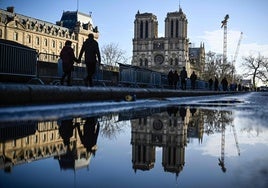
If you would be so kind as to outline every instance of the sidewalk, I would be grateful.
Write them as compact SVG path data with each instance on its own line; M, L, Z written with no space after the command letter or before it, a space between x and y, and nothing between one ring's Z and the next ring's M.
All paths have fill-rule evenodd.
M135 95L136 99L155 98L181 97L200 96L212 95L227 94L238 93L236 92L208 91L186 90L156 89L158 88L138 88L116 87L91 87L93 88L82 86L65 86L43 85L37 85L15 84L0 84L0 101L1 105L16 105L39 104L68 103L86 101L84 102L95 101L111 101L124 100L127 95Z

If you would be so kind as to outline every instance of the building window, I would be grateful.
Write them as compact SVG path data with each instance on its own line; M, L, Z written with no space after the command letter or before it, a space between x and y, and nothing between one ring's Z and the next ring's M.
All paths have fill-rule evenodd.
M13 140L13 147L16 147L16 140Z
M16 32L14 32L13 40L16 41L18 41L18 33Z
M173 65L173 59L171 57L170 61L170 65Z
M31 36L29 35L27 35L27 42L30 43L31 43Z
M47 39L44 39L44 45L47 46L48 46L48 43Z
M0 38L2 38L2 30L0 28Z
M143 21L141 21L140 26L140 38L143 38Z
M36 45L39 45L40 44L40 40L39 37L36 37Z
M29 137L26 137L25 139L25 143L28 144L29 144Z
M179 29L178 30L179 27L179 23L177 19L176 21L176 37L178 37L179 33L178 35Z
M174 23L172 19L171 24L171 37L173 37L173 33L174 25L173 26Z
M175 58L175 65L176 65L180 64L178 62L178 60L179 59Z
M145 59L145 66L148 67L148 59Z
M148 29L149 31L148 26L148 21L146 21L145 26L145 38L148 38Z
M140 66L143 66L143 62L141 58L140 61Z
M59 48L62 49L62 42L59 42Z
M56 44L54 40L52 40L52 47L55 48Z

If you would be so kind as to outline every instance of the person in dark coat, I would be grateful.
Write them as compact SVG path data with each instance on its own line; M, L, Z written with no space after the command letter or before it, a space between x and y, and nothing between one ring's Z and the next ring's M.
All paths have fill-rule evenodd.
M219 82L217 78L218 77L215 77L214 84L214 90L217 91L218 91L218 86Z
M173 72L171 69L168 74L168 79L169 87L172 88L173 88Z
M177 89L177 85L179 80L179 76L177 71L176 69L173 75L173 81L174 89L176 90Z
M70 139L73 135L73 130L74 128L73 123L73 119L63 119L65 120L61 120L59 128L59 133L60 135L63 140L64 145L66 145L69 149L70 143Z
M209 82L209 90L212 90L213 82L212 78L210 78L208 82Z
M186 86L187 76L187 72L185 67L184 66L180 73L181 82L181 86L182 90L186 90Z
M224 77L221 82L223 89L223 91L227 91L228 86L228 82L226 78L227 77Z
M95 39L94 41L94 36L92 33L88 35L88 39L84 42L80 51L79 57L79 61L81 61L81 59L84 52L85 54L85 62L87 69L87 76L85 79L85 85L88 86L88 84L91 88L93 85L93 75L95 74L97 66L97 64L100 65L101 61L101 59L99 47L98 43Z
M80 129L80 126L77 127L78 131L78 134L80 138L81 142L84 146L86 148L87 152L92 152L94 156L95 155L97 144L96 146L100 127L100 125L98 121L97 117L87 117L84 125L83 126L83 130Z
M74 51L71 46L72 42L68 40L65 43L65 45L61 51L60 54L60 58L62 59L62 63L63 75L61 79L61 85L64 85L64 81L67 76L67 85L70 86L71 86L71 73L74 69L73 65L75 60L77 63L79 59L75 58Z
M190 77L191 83L191 87L194 91L196 82L197 78L197 74L196 76L195 71L193 71Z

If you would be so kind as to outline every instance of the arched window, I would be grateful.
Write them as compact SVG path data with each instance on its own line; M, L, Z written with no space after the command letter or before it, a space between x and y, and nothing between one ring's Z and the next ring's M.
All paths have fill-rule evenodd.
M38 45L40 44L40 40L39 37L36 37L36 41L35 39L36 45Z
M31 43L31 36L29 35L27 35L27 42L30 43Z
M16 32L14 32L13 40L16 41L18 41L18 33Z
M52 40L52 47L55 48L56 44L55 40Z
M44 39L44 46L48 46L48 42L47 39Z
M175 57L175 65L176 65L180 64L177 62L179 62L177 57L176 59Z
M145 66L148 67L148 59L145 59Z
M173 59L171 57L170 61L170 65L173 65Z
M144 60L140 59L140 66L143 66L143 61Z

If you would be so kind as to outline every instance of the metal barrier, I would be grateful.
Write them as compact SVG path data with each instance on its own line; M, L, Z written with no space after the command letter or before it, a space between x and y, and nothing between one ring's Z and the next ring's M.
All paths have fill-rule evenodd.
M136 66L128 65L119 63L119 84L124 85L122 86L141 87L164 87L166 84L167 86L167 76L162 73L158 72L148 69L143 68Z
M41 53L40 53L38 57L38 77L47 84L59 85L60 84L60 80L63 74L62 66L62 62L58 55L53 54ZM118 78L117 73L113 74L115 72L112 70L105 70L111 68L103 65L98 66L95 75L94 73L93 80L96 86L97 85L103 85L101 86L110 85L115 85L117 82ZM74 70L72 73L72 83L75 85L84 85L84 79L87 75L86 64L83 62L79 64L75 63L74 66ZM47 61L44 60L53 60L53 62Z
M37 54L36 50L33 49L20 44L12 41L4 40L0 40L0 75L13 76L34 77L38 76L37 75Z

